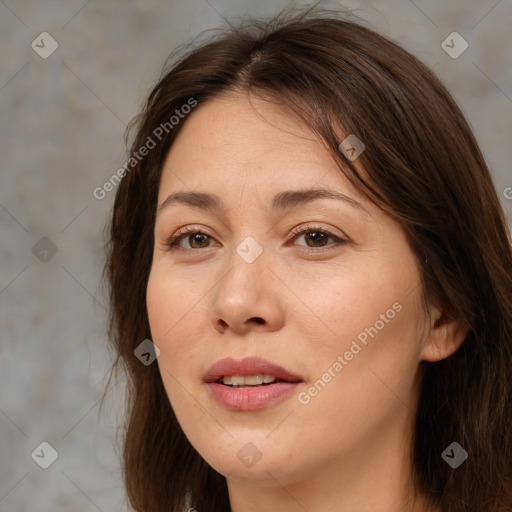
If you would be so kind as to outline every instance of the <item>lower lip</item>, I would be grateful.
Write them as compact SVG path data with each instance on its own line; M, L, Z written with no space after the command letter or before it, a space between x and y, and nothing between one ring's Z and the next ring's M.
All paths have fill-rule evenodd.
M207 383L214 399L222 406L228 409L236 411L250 411L264 408L295 391L297 387L300 383L280 382L269 384L264 386L241 388L232 388L216 382Z

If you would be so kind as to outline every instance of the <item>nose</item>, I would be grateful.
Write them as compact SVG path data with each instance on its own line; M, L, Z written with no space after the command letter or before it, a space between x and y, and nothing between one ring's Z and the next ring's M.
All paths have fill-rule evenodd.
M282 293L282 286L271 269L264 250L254 261L247 260L234 251L227 263L222 276L212 295L211 320L214 327L218 332L223 334L229 331L242 335L252 330L271 332L279 329L283 325L284 317L284 297Z

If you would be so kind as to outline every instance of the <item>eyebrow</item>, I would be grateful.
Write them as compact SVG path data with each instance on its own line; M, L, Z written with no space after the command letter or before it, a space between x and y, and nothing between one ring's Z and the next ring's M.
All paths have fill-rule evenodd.
M342 201L354 208L358 209L366 213L365 208L358 202L350 197L338 192L332 190L321 188L314 188L310 189L304 189L283 191L276 194L272 199L270 208L272 212L292 209L320 199L332 199ZM221 198L214 194L195 191L179 191L171 194L166 198L158 208L159 212L174 204L185 204L193 207L220 212L225 212L226 208Z

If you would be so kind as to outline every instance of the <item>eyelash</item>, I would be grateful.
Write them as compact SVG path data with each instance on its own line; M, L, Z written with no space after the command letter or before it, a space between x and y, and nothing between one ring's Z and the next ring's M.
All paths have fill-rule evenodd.
M334 244L330 244L330 247L318 247L318 248L303 246L303 250L306 252L322 252L333 249L338 246L346 244L347 240L342 239L327 229L316 226L305 225L306 226L292 230L291 233L295 239L310 232L321 233L334 239ZM203 234L210 238L212 237L198 228L187 227L179 230L166 241L166 244L171 251L178 250L191 252L195 252L201 249L192 249L180 247L179 244L182 239L193 234ZM207 247L202 249L207 249Z

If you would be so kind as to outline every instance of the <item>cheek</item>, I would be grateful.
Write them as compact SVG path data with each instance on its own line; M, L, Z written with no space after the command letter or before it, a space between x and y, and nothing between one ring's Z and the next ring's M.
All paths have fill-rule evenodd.
M379 315L391 308L394 301L393 293L387 288L376 286L377 279L366 276L362 272L346 273L339 274L323 282L321 288L313 287L304 280L298 283L296 292L301 300L299 307L302 311L300 315L296 313L295 320L303 323L308 339L315 332L323 336L326 350L348 350L351 341L357 337L366 328L371 326L379 319ZM301 283L304 287L300 288Z
M299 407L296 413L298 424L310 422L315 418L317 424L314 430L305 434L311 436L310 442L318 444L318 439L337 439L344 450L366 439L378 438L383 425L396 421L410 410L414 410L415 392L414 385L419 363L415 305L407 302L395 316L382 326L374 318L354 329L365 335L366 345L355 336L338 336L330 346L330 355L325 354L315 362L316 369L303 393L298 397Z
M194 377L190 372L197 367L204 337L201 333L201 328L208 317L205 294L209 287L201 287L194 285L194 281L178 276L169 271L161 272L157 269L151 271L146 292L146 302L152 340L157 345L161 352L158 361L166 386L174 387L172 375L180 381Z
M190 378L186 369L194 368L191 338L185 335L185 327L190 327L189 319L187 323L187 311L190 315L192 307L184 294L182 289L176 286L175 279L152 270L148 283L146 294L146 303L151 332L152 340L161 351L157 361L167 395L178 419L189 416L187 412L182 410L182 404L188 404L193 408L183 390L184 379Z
M193 282L188 281L185 283L182 277L180 280L173 272L163 271L156 268L151 271L146 292L146 302L151 331L155 339L159 339L165 343L168 338L172 338L172 334L182 327L183 323L187 323L190 316L194 314L194 309L198 304L200 293L194 290Z
M325 386L330 389L323 392L322 381L317 387L321 389L322 398L316 404L334 402L340 405L340 414L355 408L354 397L359 397L361 407L370 411L380 403L392 407L397 390L403 390L407 398L419 366L421 345L425 334L424 321L420 304L420 290L416 274L388 276L376 274L371 276L359 273L351 275L345 275L325 287L321 295L317 289L310 289L302 298L311 305L311 309L319 311L317 323L322 332L327 332L328 336L311 347L314 351L309 359L315 369L311 376L314 384L317 379L334 382ZM304 335L310 342L313 324L306 324ZM341 371L339 364L333 369L339 355L343 359ZM333 378L328 374L329 370L337 376Z
M166 332L172 328L172 322L174 314L174 307L175 301L173 295L172 288L168 288L165 284L165 281L159 280L152 271L149 279L146 294L146 303L149 322L151 331L152 339L159 347L162 351L160 344L163 340Z
M180 320L185 314L187 310L187 302L183 296L179 300L176 285L171 280L165 277L161 277L156 273L151 272L149 280L146 295L146 302L152 340L157 345L161 352L157 362L161 365L163 363L170 373L175 373L171 363L175 362L177 354L183 354L179 346L180 340L186 341L178 335L180 326ZM166 379L167 377L163 371L162 376Z

